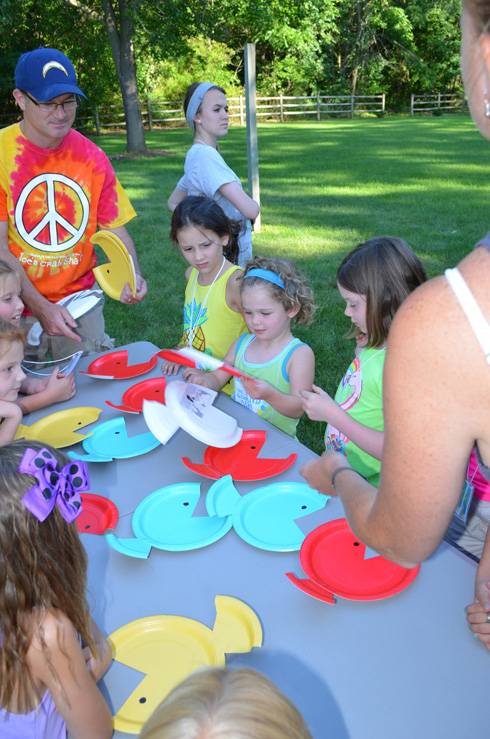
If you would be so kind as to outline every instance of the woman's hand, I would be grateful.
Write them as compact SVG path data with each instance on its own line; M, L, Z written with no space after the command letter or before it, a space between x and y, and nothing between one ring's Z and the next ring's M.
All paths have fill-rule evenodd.
M474 635L490 650L490 580L476 585L476 596L477 600L472 604L466 607L467 620L470 628Z
M310 487L318 491L319 493L336 497L337 493L331 482L332 476L337 468L350 466L344 456L338 452L328 450L323 453L321 457L311 461L302 466L299 471Z

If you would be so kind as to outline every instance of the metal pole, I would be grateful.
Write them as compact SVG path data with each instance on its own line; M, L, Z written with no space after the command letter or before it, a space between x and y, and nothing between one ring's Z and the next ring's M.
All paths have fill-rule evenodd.
M260 197L258 155L257 125L256 106L256 67L255 44L251 43L247 43L244 48L245 62L246 109L247 144L248 166L248 176L249 194L260 206ZM261 224L260 212L254 223L254 230L259 233Z

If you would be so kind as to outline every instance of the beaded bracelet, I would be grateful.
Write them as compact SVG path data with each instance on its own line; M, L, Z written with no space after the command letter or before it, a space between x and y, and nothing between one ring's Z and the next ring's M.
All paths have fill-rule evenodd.
M335 470L331 478L331 484L335 491L338 492L335 485L335 479L338 473L339 473L344 470L349 470L366 480L366 479L363 475L353 468L349 466L341 466Z

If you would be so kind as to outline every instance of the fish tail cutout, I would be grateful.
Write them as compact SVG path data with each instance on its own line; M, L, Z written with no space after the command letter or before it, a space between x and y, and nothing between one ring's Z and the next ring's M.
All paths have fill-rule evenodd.
M124 539L117 537L114 533L105 534L105 539L112 548L121 553L133 557L143 559L148 558L152 547L149 543L137 538L128 538Z
M192 471L200 475L211 479L218 480L221 476L221 472L211 464L202 464L192 463L188 457L182 457L182 461L185 466Z
M216 611L216 618L212 632L212 641L218 654L243 653L251 651L253 647L261 647L263 642L263 631L257 614L245 602L230 596L217 595L215 599Z
M22 439L25 438L27 432L30 427L27 426L20 423L16 433L14 437L14 440Z
M226 475L213 483L206 496L206 509L209 516L214 516L223 517L231 514L241 498L233 483L231 475Z
M312 597L327 603L335 605L336 601L333 592L308 579L299 579L292 573L286 573L286 577L301 590Z

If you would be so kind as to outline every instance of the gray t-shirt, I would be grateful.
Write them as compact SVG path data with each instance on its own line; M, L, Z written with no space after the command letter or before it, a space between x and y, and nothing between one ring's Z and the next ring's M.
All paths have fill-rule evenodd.
M252 255L251 224L219 190L222 185L232 182L237 182L242 187L240 180L216 149L208 145L194 144L187 152L184 170L184 175L178 183L177 188L186 192L190 195L205 196L214 199L220 206L229 218L242 222L244 228L239 237L240 250L239 263L241 267Z

